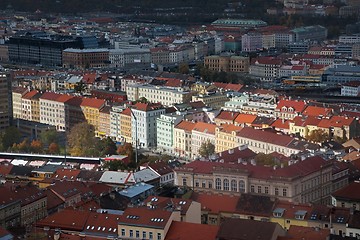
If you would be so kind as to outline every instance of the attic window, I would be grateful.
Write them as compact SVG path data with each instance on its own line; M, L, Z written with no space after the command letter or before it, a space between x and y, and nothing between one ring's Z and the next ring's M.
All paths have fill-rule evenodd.
M343 223L345 219L344 217L337 217L336 222L339 223Z
M307 211L302 210L298 210L295 214L295 219L300 220L304 220L305 216L307 212Z
M316 220L317 218L317 214L315 213L313 213L310 218L310 220Z
M186 201L180 201L179 204L181 205L185 205L186 203Z
M284 213L285 209L283 208L276 208L273 212L273 216L276 217L282 217Z

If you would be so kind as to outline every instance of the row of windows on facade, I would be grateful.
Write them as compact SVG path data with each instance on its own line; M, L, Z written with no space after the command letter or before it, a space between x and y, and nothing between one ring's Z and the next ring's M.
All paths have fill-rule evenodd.
M140 232L139 230L133 231L135 230L129 230L129 237L132 238L140 239ZM148 239L152 240L154 239L153 232L150 232L142 231L142 238L144 239ZM126 236L126 229L121 229L121 236ZM162 238L162 237L161 233L157 233L157 240L161 240Z

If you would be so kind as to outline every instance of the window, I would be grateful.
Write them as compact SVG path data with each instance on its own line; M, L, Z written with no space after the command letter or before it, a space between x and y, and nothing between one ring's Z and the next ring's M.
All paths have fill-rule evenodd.
M279 189L277 188L275 188L275 195L278 196L279 194Z
M255 186L253 185L251 185L250 190L250 192L254 193L255 191Z
M125 229L121 229L121 235L124 236L125 236Z
M161 240L161 233L157 233L157 240Z
M129 236L132 237L133 237L133 230L129 230Z
M258 193L260 193L262 192L262 187L260 186L258 186L258 191L257 189Z
M185 178L183 178L183 186L187 186L187 179Z
M136 231L136 235L135 233L136 238L140 238L140 233L137 229Z
M283 196L286 197L287 195L287 189L285 188L283 188Z
M245 182L242 180L240 180L239 183L239 191L243 193L245 192Z
M206 181L203 181L202 184L202 188L205 188L206 186Z
M216 190L221 190L221 179L220 178L216 178L215 182L215 186Z
M237 181L235 180L231 180L231 191L236 192L237 192Z
M228 179L224 179L223 184L223 190L228 191L229 191L229 180Z
M269 194L269 187L267 186L265 186L265 194Z
M152 240L153 238L153 233L151 232L149 232L149 239Z

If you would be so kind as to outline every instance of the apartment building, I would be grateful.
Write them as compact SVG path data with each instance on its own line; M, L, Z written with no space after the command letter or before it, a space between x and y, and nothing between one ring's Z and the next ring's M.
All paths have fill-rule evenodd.
M258 78L263 81L271 81L279 77L279 70L282 64L281 60L273 58L274 57L259 57L255 59L254 59L251 64L249 70L250 75L254 75L253 76Z
M99 124L100 124L99 120L100 114L100 110L104 107L106 102L102 99L88 98L83 98L81 103L80 106L86 120L90 125L94 126L95 130L95 132L99 130Z
M255 52L263 48L263 36L261 33L255 32L251 32L244 34L242 37L242 51L247 52Z
M180 112L174 112L176 113L163 114L158 117L156 121L157 123L157 150L172 154L174 153L174 128L184 117L186 115Z
M171 106L178 103L185 103L191 100L192 93L181 88L166 87L156 86L148 84L135 84L131 85L128 85L126 91L128 100L135 101L141 98L146 98L148 102L156 103L160 103L165 106Z
M111 110L110 111L110 136L113 140L117 142L121 142L121 135L120 131L121 127L120 122L120 113L126 108L122 106L112 106Z
M58 129L58 125L62 122L65 122L65 115L64 113L65 109L61 109L55 108L58 106L58 102L56 100L62 95L52 92L44 92L39 99L40 109L40 123L48 124L54 126Z
M320 148L318 145L296 139L296 138L285 135L279 135L279 134L263 130L254 129L249 127L243 127L240 131L236 133L235 141L235 145L234 147L246 144L251 150L257 153L262 153L269 154L273 152L277 152L289 157L294 154L296 154L305 150L310 151L314 151Z
M131 143L133 142L132 137L132 117L131 110L130 108L126 108L119 114L120 126L120 141L122 142Z
M79 69L94 68L104 67L108 65L109 65L109 50L107 49L76 49L68 48L63 51L63 67L68 68L81 68Z
M0 101L1 99L0 106L0 129L3 130L8 127L9 127L13 118L12 115L12 103L11 96L12 98L11 87L11 82L9 76L8 76L4 73L0 73Z
M203 143L209 142L213 144L215 147L216 143L215 138L215 133L216 125L214 124L202 122L197 122L192 130L191 135L191 152L192 158L200 157L199 152L200 148Z
M109 106L104 106L99 112L99 127L97 132L96 135L101 138L105 138L110 136L110 123L111 125L110 118L110 111L111 107Z
M21 114L20 118L26 120L31 121L40 122L40 102L39 98L40 98L42 94L35 90L32 90L24 95L22 98L21 105Z
M110 66L113 67L124 67L133 66L139 64L150 64L151 62L151 58L150 49L142 48L131 48L127 49L110 49L109 52L109 56Z
M1 203L2 203L0 207L0 226L4 228L19 226L20 225L21 217L20 219L21 213L21 202L19 199L15 199L13 194L12 191L1 185L0 189L2 194L0 196Z
M22 117L22 98L29 90L26 88L20 87L16 87L12 89L12 96L13 118L16 119L16 118L18 119Z
M194 128L196 124L195 122L187 121L188 120L184 120L174 127L174 143L173 145L175 154L181 157L190 158L191 158L192 140L191 142L192 136L192 131Z
M219 153L227 150L232 149L240 145L237 140L237 133L241 131L242 127L233 125L234 124L225 124L215 128L215 141L216 139L215 146L215 152Z
M293 119L297 116L301 115L301 114L304 110L306 106L306 102L305 101L295 100L281 99L278 103L275 110L275 117L277 117L283 119L289 119L289 120Z
M204 65L211 70L221 72L221 71L228 72L243 72L245 73L249 72L249 66L250 62L248 57L234 56L225 56L214 55L210 56L206 56L204 59Z
M210 192L239 195L242 193L248 193L252 195L260 195L276 197L280 199L292 202L304 203L315 202L330 203L330 197L332 185L332 163L326 161L319 156L315 156L282 168L277 168L261 166L256 166L251 164L237 163L230 163L195 161L175 169L176 175L175 184L179 186L191 186L195 191Z
M132 141L133 145L143 148L152 148L156 147L157 139L157 133L156 120L160 115L165 113L165 109L161 104L157 103L136 103L129 113L131 113Z
M209 93L207 94L201 94L193 96L191 101L194 102L200 101L204 103L205 105L214 109L221 109L229 99L225 94L221 93Z

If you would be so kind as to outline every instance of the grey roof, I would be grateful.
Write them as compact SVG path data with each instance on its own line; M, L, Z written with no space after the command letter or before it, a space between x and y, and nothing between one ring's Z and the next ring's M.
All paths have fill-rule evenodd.
M136 185L130 186L130 187L123 190L118 193L121 195L130 198L132 198L141 194L155 187L149 184L143 183L137 183Z
M37 169L34 169L33 172L37 172L50 173L55 173L57 169L59 169L63 167L64 166L58 165L48 164L46 165L45 165Z
M123 184L130 183L128 182L134 183L135 181L133 174L134 173L125 172L109 171L105 171L102 175L99 181L101 182L117 184Z
M147 182L152 181L160 177L153 171L151 169L145 168L147 169L144 169L134 173L134 177L136 182Z

